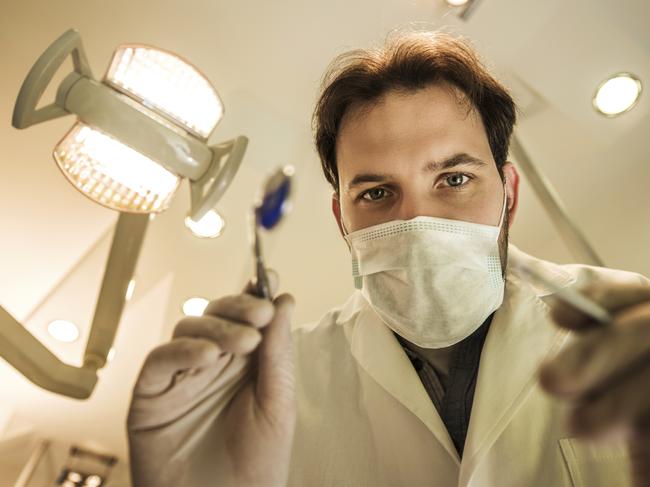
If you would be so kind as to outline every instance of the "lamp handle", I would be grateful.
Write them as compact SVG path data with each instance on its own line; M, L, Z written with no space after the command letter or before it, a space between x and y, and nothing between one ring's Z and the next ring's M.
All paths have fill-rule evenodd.
M205 174L199 179L195 181L190 181L191 197L191 206L190 217L195 221L200 220L208 211L214 207L231 183L242 161L248 142L248 138L244 136L239 136L234 139L212 147L213 155L211 164ZM227 160L221 165L221 159L227 154Z
M37 104L54 75L70 53L72 55L75 72L85 77L92 78L92 74L84 51L78 31L70 29L53 42L43 53L32 67L22 85L16 101L12 118L12 124L15 128L23 129L40 122L60 117L69 114L64 108L62 98L70 87L69 83L64 82L59 89L55 102L36 110Z

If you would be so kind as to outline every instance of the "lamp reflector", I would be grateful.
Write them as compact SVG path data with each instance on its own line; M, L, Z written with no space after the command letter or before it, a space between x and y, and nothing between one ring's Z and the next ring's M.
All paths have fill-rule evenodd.
M224 107L216 91L205 77L193 66L171 53L150 47L129 45L122 45L116 50L106 76L106 81L110 84L140 101L145 105L166 115L180 124L189 131L207 139L223 115Z
M95 201L114 210L139 213L160 212L167 208L180 182L180 178L146 156L106 134L78 121L54 150L54 158L66 177L83 193Z

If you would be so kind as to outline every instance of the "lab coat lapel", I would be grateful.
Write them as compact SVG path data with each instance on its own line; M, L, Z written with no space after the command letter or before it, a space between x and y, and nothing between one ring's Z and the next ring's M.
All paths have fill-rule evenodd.
M366 372L384 389L402 404L413 414L421 420L443 446L455 464L459 466L459 458L452 441L437 411L431 401L414 368L392 332L381 320L375 312L366 304L361 309L353 323L353 328L349 336L352 354Z
M572 282L573 278L558 266L527 256L511 245L509 249L509 260L504 301L500 308L496 311L482 351L470 422L464 450L459 485L466 486L476 468L528 395L537 379L536 372L541 362L561 346L567 334L553 325L548 315L549 309L543 298L553 292L527 282L518 271L518 263L522 260L560 285L565 286Z

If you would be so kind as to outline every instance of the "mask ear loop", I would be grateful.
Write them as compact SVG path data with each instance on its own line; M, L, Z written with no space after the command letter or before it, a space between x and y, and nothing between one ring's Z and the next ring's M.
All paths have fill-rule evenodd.
M353 280L355 289L362 290L362 277L359 273L358 260L356 259L354 250L348 238L349 234L341 215L340 224L344 234L343 236L350 251L351 256L352 272Z
M341 216L341 221L340 219L342 229L343 229L344 234L344 238L348 237L349 233L346 228L343 220Z
M507 208L507 190L505 184L503 186L504 194L502 210L500 220L498 225L499 231L499 237L503 230L502 227L504 220ZM506 273L505 265L502 260L503 256L501 256L501 250L502 249L498 248L498 252L501 266L502 270L501 271L502 276L505 281L505 271Z
M500 229L504 221L506 211L507 207L507 191L505 185L503 185L504 194L503 201L502 210L500 218L498 225L499 230Z

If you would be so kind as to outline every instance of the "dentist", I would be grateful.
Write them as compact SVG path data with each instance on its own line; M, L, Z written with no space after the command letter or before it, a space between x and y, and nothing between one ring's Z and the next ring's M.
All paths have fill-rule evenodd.
M333 186L332 210L351 255L356 291L343 306L328 312L320 322L290 329L294 298L284 293L270 303L245 292L212 301L202 317L187 317L177 324L172 340L150 352L135 386L128 422L132 474L135 487L202 486L469 486L476 487L649 485L650 452L650 287L646 278L633 273L579 265L559 265L533 258L508 243L508 230L516 218L519 175L506 156L516 114L513 99L464 42L444 34L407 34L394 38L382 49L352 51L338 58L329 71L314 116L316 144L326 178ZM613 312L614 322L605 329L572 311L555 305L552 291L528 280L518 269L523 262L562 287L584 289ZM584 441L609 434L608 442Z

